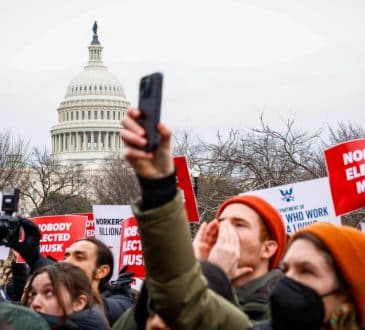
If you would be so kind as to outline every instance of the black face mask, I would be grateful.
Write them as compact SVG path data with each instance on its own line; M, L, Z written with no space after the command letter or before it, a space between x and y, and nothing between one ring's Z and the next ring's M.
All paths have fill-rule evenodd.
M271 295L270 300L272 316L272 325L274 330L318 330L322 327L325 314L325 308L322 299L324 297L338 292L339 290L332 291L323 295L320 295L311 288L291 279L287 277L283 277L278 283Z

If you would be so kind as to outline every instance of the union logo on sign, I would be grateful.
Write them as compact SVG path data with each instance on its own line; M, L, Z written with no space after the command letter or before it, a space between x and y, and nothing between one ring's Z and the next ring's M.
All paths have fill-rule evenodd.
M282 196L282 200L287 202L294 201L293 189L292 187L287 190L281 189L279 189Z

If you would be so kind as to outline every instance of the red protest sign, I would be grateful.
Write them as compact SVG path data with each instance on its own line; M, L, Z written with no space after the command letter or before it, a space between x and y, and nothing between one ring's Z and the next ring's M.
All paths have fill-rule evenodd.
M95 230L94 217L93 213L76 213L73 215L78 215L87 216L87 220L88 219L86 223L85 237L88 237L95 238Z
M176 174L178 182L178 187L182 190L184 197L185 203L185 207L187 214L188 220L191 222L199 222L199 217L196 200L191 180L189 173L187 162L185 156L178 156L174 157L174 161L176 169Z
M329 180L334 207L336 215L341 215L365 206L365 139L358 139L345 142L324 150Z
M41 254L45 256L49 256L57 260L63 260L66 248L67 248L77 240L85 237L85 232L87 217L79 215L60 215L56 216L45 216L32 218L30 219L33 223L37 224L41 232L40 249Z
M145 275L145 270L142 251L142 247L138 230L136 218L131 217L123 221L121 225L121 249L120 256L119 269L128 264L128 272L134 272L136 278L144 279Z

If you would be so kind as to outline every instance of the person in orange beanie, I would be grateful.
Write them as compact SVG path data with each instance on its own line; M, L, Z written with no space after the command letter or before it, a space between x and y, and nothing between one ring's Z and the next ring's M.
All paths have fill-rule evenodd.
M288 249L280 266L286 275L277 284L272 293L270 299L272 318L271 324L253 327L255 330L272 329L286 330L287 329L310 330L330 329L343 330L362 329L365 325L365 234L354 228L343 226L341 227L326 223L317 223L304 228L293 235L288 244Z
M282 276L282 272L276 268L284 253L286 244L286 234L284 224L280 215L273 206L263 199L252 195L239 195L228 199L221 204L217 212L216 219L208 224L202 224L194 240L194 249L197 259L205 259L222 268L230 279L236 293L241 310L245 313L254 321L262 321L270 319L269 297L272 289Z

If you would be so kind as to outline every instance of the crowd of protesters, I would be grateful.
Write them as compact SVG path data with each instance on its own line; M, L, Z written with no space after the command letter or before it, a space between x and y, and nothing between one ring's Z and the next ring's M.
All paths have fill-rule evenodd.
M3 267L0 309L0 329L215 329L242 330L246 329L305 330L342 330L365 329L365 235L357 229L323 223L318 223L305 227L288 238L282 218L275 208L262 198L250 195L233 196L221 204L213 221L201 225L193 241L191 237L181 192L178 191L171 147L171 133L161 122L158 127L161 139L158 148L152 152L145 151L146 137L143 128L138 124L139 110L131 108L123 119L121 137L126 146L124 156L134 169L141 188L141 197L131 206L138 223L146 270L146 278L137 298L132 297L131 285L133 274L123 267L116 281L111 281L114 265L110 249L103 243L95 239L87 238L74 242L66 251L64 261L56 262L41 255L39 245L41 235L37 226L27 219L19 219L24 232L24 240L17 242L5 242L14 253L22 256L27 264L19 264L13 260Z

